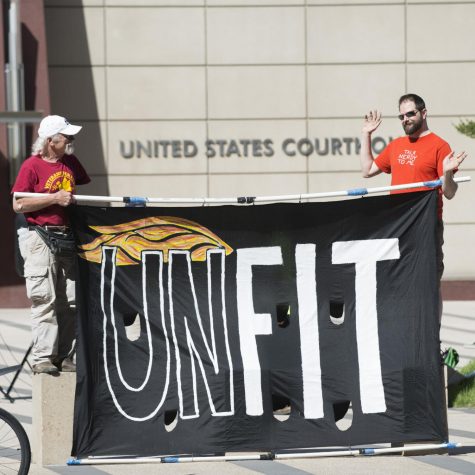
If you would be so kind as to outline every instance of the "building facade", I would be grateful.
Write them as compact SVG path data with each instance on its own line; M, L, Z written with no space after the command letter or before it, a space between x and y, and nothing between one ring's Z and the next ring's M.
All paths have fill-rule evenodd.
M385 117L372 142L375 153L403 132L397 116L399 95L415 91L426 100L430 129L447 140L455 151L466 150L469 155L458 175L475 175L475 141L457 132L454 126L462 119L475 119L475 1L383 0L156 0L44 0L44 9L51 111L85 126L77 141L77 152L93 179L80 193L97 195L167 197L218 197L274 195L331 191L390 184L388 174L365 181L360 174L358 152L363 115L370 109L380 109ZM475 241L475 182L461 184L455 200L445 203L445 279L475 280L475 251L468 244Z

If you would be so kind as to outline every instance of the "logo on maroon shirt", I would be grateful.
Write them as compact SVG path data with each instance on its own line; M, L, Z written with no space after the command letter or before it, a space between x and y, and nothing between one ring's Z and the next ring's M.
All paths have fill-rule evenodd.
M49 190L49 192L55 192L60 190L64 190L70 192L74 190L75 181L73 175L67 171L62 170L55 173L49 177L45 184L45 190Z

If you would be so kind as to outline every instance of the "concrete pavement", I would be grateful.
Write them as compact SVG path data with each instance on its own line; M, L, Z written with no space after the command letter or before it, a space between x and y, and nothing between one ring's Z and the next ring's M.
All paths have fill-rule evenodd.
M63 465L41 467L33 464L30 473L41 475L64 474L151 474L158 473L178 475L205 474L270 474L275 475L334 474L348 473L357 474L379 473L392 474L445 474L452 473L475 474L475 408L467 409L448 409L450 441L462 443L463 447L451 450L449 455L424 455L416 456L380 455L372 457L342 457L265 461L201 462L170 464L159 464L87 465L70 467ZM441 332L442 348L452 346L457 350L460 356L459 368L475 358L475 301L445 301ZM30 343L29 309L0 309L0 367L9 366L20 363ZM32 431L31 371L27 364L20 374L11 393L15 399L13 404L4 398L0 400L0 406L14 414L20 421L30 436ZM0 386L5 390L9 385L13 374L0 376Z

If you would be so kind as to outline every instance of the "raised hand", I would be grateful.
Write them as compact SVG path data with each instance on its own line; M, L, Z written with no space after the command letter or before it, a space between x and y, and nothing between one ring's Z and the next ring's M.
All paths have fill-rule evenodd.
M443 170L444 174L449 171L452 171L458 168L459 166L464 160L467 156L467 154L464 150L455 156L455 152L452 152L444 158L443 163Z
M367 133L370 134L376 130L378 128L382 121L381 112L377 110L371 110L366 114L364 118L364 122L362 130L363 133Z

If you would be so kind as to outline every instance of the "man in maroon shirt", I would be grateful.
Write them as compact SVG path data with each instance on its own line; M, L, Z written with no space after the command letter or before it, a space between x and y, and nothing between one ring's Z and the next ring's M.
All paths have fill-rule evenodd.
M66 234L68 230L68 219L64 209L74 201L75 186L88 183L90 179L80 162L73 154L73 139L82 127L70 124L64 117L52 115L44 118L41 122L38 132L39 137L32 146L32 155L22 165L11 192L26 192L41 193L42 196L15 198L13 202L13 208L16 213L24 213L29 227L19 229L19 245L21 254L24 260L24 272L27 294L32 304L31 308L33 343L32 353L33 371L37 373L56 373L60 371L75 371L73 360L75 349L75 255L57 255L51 250L36 230L37 227L56 233Z

